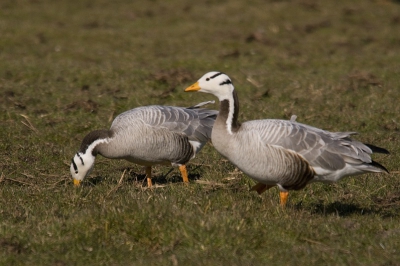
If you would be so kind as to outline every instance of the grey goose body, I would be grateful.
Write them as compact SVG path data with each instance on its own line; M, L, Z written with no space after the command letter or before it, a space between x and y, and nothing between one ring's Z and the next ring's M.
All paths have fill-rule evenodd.
M198 153L211 137L211 131L218 111L199 108L207 102L188 108L181 107L161 106L156 105L152 106L139 107L122 113L115 118L109 130L95 130L86 135L81 144L79 151L72 160L70 169L75 184L77 184L89 174L94 164L95 157L99 154L107 158L116 159L124 159L140 165L146 166L146 173L148 180L148 185L151 186L151 166L156 164L178 166L180 168L184 181L187 182L187 174L185 164Z
M212 131L211 141L218 152L238 167L243 172L258 182L252 189L260 193L274 186L278 186L281 192L281 205L286 203L288 190L297 190L305 187L308 183L316 181L328 183L337 181L344 177L371 172L388 172L383 166L372 160L370 155L374 152L389 153L385 149L361 143L349 137L355 132L331 132L296 122L295 118L290 120L279 120L269 119L248 121L243 123L238 122L239 102L236 92L229 77L221 72L211 72L206 74L197 82L184 91L199 91L214 94L220 101L220 110Z

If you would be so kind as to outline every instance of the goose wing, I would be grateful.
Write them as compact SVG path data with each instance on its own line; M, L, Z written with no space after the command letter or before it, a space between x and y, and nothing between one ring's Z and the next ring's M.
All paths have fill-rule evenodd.
M201 103L195 106L187 108L183 107L161 106L158 105L141 107L130 110L119 115L113 122L112 127L120 125L126 125L127 123L134 123L139 120L144 123L150 126L160 128L166 128L171 131L186 135L191 140L195 140L201 142L206 142L210 139L212 127L219 111L199 108L209 102L205 103Z
M354 132L330 132L296 122L283 120L270 120L256 120L247 122L242 125L242 130L256 130L259 134L261 139L265 144L279 146L285 149L288 149L300 154L309 162L311 166L320 167L324 169L333 171L344 168L347 163L355 164L372 163L370 155L372 152L371 148L360 142L350 139L350 135L357 134Z

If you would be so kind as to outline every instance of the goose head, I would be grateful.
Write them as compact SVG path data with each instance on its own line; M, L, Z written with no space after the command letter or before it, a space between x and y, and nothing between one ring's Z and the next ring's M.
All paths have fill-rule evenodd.
M81 152L76 153L72 160L70 167L70 170L73 180L75 186L79 186L81 181L88 175L89 175L91 171L93 168L95 160L95 156L93 156L91 152L86 151L85 153Z
M197 82L185 89L185 92L198 91L212 94L216 96L220 101L226 100L231 98L234 90L234 87L230 78L226 74L219 72L214 71L206 74L201 77Z
M94 166L95 158L99 151L98 144L107 144L112 133L108 130L95 130L86 135L82 142L79 152L76 153L72 159L70 167L70 170L75 186L79 186L81 181L88 175L89 175Z

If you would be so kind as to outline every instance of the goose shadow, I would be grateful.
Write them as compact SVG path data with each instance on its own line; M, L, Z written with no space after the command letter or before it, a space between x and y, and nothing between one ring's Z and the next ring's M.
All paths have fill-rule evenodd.
M352 203L347 203L337 202L338 201L331 203L327 204L321 203L316 203L311 205L311 211L313 214L328 215L336 214L338 216L350 216L356 214L360 215L369 214L373 213L372 209L368 208L364 208Z
M94 176L96 177L92 177L88 179L88 182L85 182L81 183L81 186L88 186L92 187L97 185L102 182L103 182L104 178L101 176Z
M179 171L175 168L171 168L166 174L158 175L153 175L152 180L153 184L164 185L170 183L183 183L182 177ZM125 181L131 183L140 183L144 186L147 186L147 181L145 173L135 171L136 169L128 167L125 167L118 170L126 173ZM81 183L82 186L87 186L92 187L104 182L105 178L101 176L96 176L94 177L88 178L88 182ZM199 173L190 173L202 166L197 166L192 169L188 167L188 177L189 181L199 180L201 176Z
M166 174L162 174L152 175L152 180L153 184L166 185L164 184L175 183L183 183L183 180L181 174L177 168L171 168ZM122 170L122 171L126 171L127 175L126 181L128 182L135 183L141 183L143 187L144 186L147 186L147 179L145 174L141 172L140 173L135 171L134 169L128 167L123 169ZM201 166L198 166L192 169L188 168L188 177L189 181L194 181L200 179L200 174L198 173L190 173L195 170Z
M358 205L350 203L344 203L336 201L328 204L320 203L311 204L310 209L311 213L319 215L328 216L335 214L335 215L343 217L347 217L355 215L378 215L384 218L391 218L399 216L389 209L381 208L372 206L368 207L362 207ZM296 210L304 210L304 207L301 202L293 206Z

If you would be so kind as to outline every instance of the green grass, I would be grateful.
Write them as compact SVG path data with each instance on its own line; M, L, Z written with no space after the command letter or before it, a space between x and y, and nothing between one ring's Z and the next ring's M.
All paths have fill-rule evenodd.
M397 1L314 1L310 0L278 1L167 1L90 1L8 0L0 4L0 265L347 265L400 265L400 181L399 177L400 85L400 6ZM160 166L154 168L156 188L151 190L143 185L143 168L126 162L98 157L93 172L80 188L73 187L69 172L69 164L83 137L92 130L109 127L113 118L123 111L142 105L156 104L186 106L213 99L211 95L182 92L186 87L211 70L225 71L233 80L240 97L242 121L261 118L288 119L294 113L300 122L334 131L359 131L358 140L387 148L392 155L373 157L392 171L389 175L378 174L347 178L334 185L312 184L301 191L291 193L286 210L280 208L277 188L260 195L248 191L253 182L225 160L209 145L189 164L190 186L182 185L178 170Z

